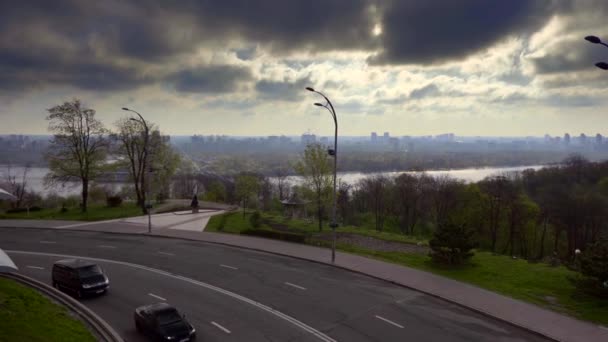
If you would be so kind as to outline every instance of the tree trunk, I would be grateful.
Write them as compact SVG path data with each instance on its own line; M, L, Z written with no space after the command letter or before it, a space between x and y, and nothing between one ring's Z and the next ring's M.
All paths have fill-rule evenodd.
M82 203L81 208L82 212L87 212L88 202L88 185L89 181L87 178L83 178L85 179L82 179Z
M318 200L317 209L318 223L318 227L320 233L322 230L322 202L319 195Z
M547 228L547 219L545 219L543 225L543 230L541 236L540 243L540 247L539 254L537 258L538 260L542 260L542 259L544 256L544 247L545 239Z

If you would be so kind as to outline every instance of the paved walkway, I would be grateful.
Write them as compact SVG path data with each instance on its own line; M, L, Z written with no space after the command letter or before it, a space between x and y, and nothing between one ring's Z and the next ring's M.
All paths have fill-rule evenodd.
M464 306L559 341L608 342L608 328L569 317L471 285L414 269L346 253L337 252L335 266L381 279L417 290ZM189 239L258 250L323 263L330 264L330 250L311 246L245 236L204 232L200 229L185 229L189 227L200 227L203 221L217 212L201 213L199 217L187 219L178 215L169 216L153 215L153 222L163 222L166 226L154 225L153 235ZM142 226L148 222L141 217L120 221L100 222L89 224L56 226L55 228L104 231L127 233L143 233ZM18 226L41 227L54 226L42 221L29 221L30 225L22 224ZM12 221L0 220L0 226L13 226ZM174 221L176 225L169 223Z

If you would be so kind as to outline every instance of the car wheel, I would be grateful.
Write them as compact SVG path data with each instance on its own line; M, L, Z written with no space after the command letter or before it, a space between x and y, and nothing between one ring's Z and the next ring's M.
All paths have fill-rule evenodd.
M136 330L140 333L142 333L142 329L140 324L138 324L140 323L136 321L135 323L136 327Z

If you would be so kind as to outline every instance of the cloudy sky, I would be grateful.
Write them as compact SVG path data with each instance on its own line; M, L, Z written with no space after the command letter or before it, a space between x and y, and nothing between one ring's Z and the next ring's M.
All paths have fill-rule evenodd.
M81 98L109 126L126 113L119 109L126 106L137 110L168 134L209 134L254 135L315 133L328 136L334 129L328 112L311 104L321 99L303 89L308 85L325 92L335 104L343 135L368 135L370 131L389 132L393 135L421 135L451 132L461 135L524 135L596 133L608 134L608 73L594 67L595 62L608 61L608 48L588 43L582 38L590 33L608 39L608 1L602 0L270 0L115 0L93 1L61 0L4 0L0 2L0 133L46 133L45 109L73 98Z

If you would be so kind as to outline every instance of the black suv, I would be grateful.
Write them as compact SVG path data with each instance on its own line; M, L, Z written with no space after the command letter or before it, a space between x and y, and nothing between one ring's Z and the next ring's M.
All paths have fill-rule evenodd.
M182 315L172 306L166 303L155 304L139 307L135 310L134 317L136 327L139 332L146 335L156 341L174 341L178 342L193 341L195 338L195 330L186 319L184 315Z
M88 261L77 259L65 259L56 262L53 266L52 275L52 283L55 288L68 291L74 294L79 298L83 297L90 294L99 294L104 293L108 290L109 284L109 280L100 267L94 263Z

